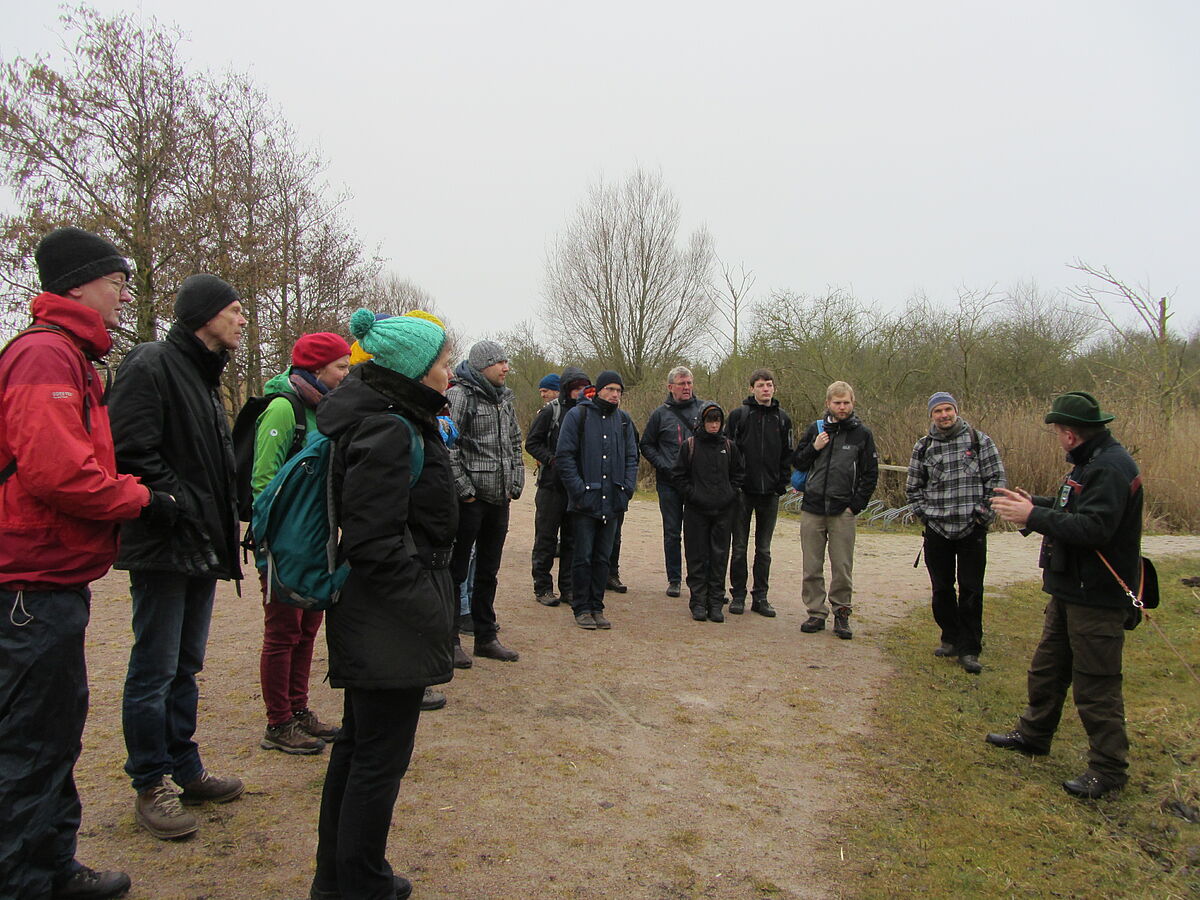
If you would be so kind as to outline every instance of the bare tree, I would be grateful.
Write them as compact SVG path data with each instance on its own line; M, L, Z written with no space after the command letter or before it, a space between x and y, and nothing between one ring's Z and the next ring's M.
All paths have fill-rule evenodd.
M65 28L75 39L64 70L58 71L42 59L19 59L4 66L0 82L0 165L26 211L16 220L43 226L69 222L112 236L135 263L134 284L138 300L135 338L145 341L156 337L156 310L159 299L158 271L179 248L172 230L161 226L178 212L174 186L178 177L181 149L189 147L198 126L191 114L195 107L192 88L177 57L178 32L160 28L153 20L144 28L133 14L119 13L108 19L83 6L63 16ZM5 254L11 258L29 243L16 247L11 243L13 219L4 230L10 239ZM30 271L27 256L22 270Z
M736 267L717 258L720 274L711 288L712 303L716 314L713 328L714 334L724 346L726 356L738 357L741 351L740 330L740 321L749 303L749 294L756 280L754 273L746 269L743 262Z
M621 371L629 386L634 386L654 372L693 353L707 333L712 312L709 278L713 255L711 238L703 226L692 233L683 248L676 245L680 219L679 204L658 175L638 168L619 186L597 182L555 243L547 259L545 289L547 313L565 357L599 359Z
M1125 352L1125 358L1108 364L1139 392L1158 405L1168 423L1180 406L1186 390L1200 375L1200 365L1189 359L1187 341L1170 329L1170 296L1154 298L1147 289L1134 289L1105 267L1096 267L1077 259L1070 267L1094 279L1095 283L1078 286L1070 292L1075 299L1092 307L1094 318L1108 328L1115 340ZM1123 322L1107 306L1114 300L1134 313L1132 323Z

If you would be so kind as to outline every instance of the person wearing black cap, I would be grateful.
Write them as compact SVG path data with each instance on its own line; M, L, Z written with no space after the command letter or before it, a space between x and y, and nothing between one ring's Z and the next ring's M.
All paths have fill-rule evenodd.
M1125 629L1136 626L1137 614L1118 578L1137 592L1141 585L1140 547L1143 506L1142 480L1136 462L1106 427L1115 416L1103 413L1095 397L1081 390L1056 397L1044 421L1054 426L1057 440L1073 467L1056 495L1035 497L1021 489L998 489L990 504L1002 519L1044 535L1039 563L1043 571L1043 591L1051 596L1045 610L1044 629L1028 671L1028 705L1012 732L987 734L988 744L1030 755L1048 755L1069 686L1089 740L1088 767L1082 775L1064 782L1062 788L1075 797L1097 799L1127 783L1128 747L1122 692L1122 656Z
M105 898L122 896L132 884L126 873L93 871L74 859L82 805L73 778L89 704L83 637L89 619L90 583L107 572L117 555L119 522L144 516L161 528L174 517L174 498L151 491L134 476L118 474L103 386L94 366L111 348L110 330L118 326L121 307L132 300L127 283L132 270L120 251L105 238L68 226L45 235L34 252L43 292L31 302L33 325L0 350L0 605L0 732L0 896L7 898L77 897Z
M152 489L168 492L179 500L179 519L173 528L154 527L142 521L125 524L116 568L130 570L133 640L123 698L123 727L128 756L125 768L136 792L136 821L161 840L179 838L196 832L199 821L180 805L232 801L244 791L240 778L215 776L205 769L193 736L196 728L198 693L196 677L203 665L217 579L239 579L237 498L231 433L219 392L219 379L232 351L239 346L246 321L236 289L215 275L194 275L184 280L175 297L175 320L164 339L135 346L118 370L109 401L119 469L139 476ZM177 795L166 776L183 789Z
M535 600L545 606L557 606L561 600L570 603L573 536L568 511L568 499L554 460L563 417L577 402L591 381L581 369L568 365L554 383L561 386L558 395L543 406L531 424L524 447L538 463L535 500L535 530L531 558L531 567ZM557 548L559 561L558 579L559 595L554 594L553 565Z
M568 498L574 535L571 602L577 626L590 630L611 628L611 623L604 615L604 595L609 573L611 551L619 520L636 488L638 452L636 431L629 415L619 408L624 388L621 375L607 369L597 376L594 396L581 398L563 419L555 458Z

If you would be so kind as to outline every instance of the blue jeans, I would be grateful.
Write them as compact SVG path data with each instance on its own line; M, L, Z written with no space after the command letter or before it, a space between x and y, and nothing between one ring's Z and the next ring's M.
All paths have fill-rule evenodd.
M572 608L576 614L588 611L603 611L605 588L610 568L610 556L618 525L617 519L610 519L606 522L588 515L578 513L571 516L574 537L572 579Z
M683 497L676 489L660 477L656 485L662 522L665 566L668 582L682 582L682 557L681 544L683 517Z
M197 578L178 573L134 571L130 572L133 607L133 642L124 691L122 717L128 759L124 769L139 792L157 784L164 775L170 774L178 785L184 785L202 775L203 769L196 743L192 739L197 723L198 689L195 676L203 667L216 583L214 578Z
M73 776L88 707L88 691L83 639L89 618L89 590L82 586L43 591L0 591L0 897L25 899L49 897L53 888L80 868L74 860L81 807Z

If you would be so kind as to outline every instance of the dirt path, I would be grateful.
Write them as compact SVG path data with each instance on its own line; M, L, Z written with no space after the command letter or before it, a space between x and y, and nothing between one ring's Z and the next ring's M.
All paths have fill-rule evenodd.
M772 600L780 617L730 616L724 625L691 622L685 600L665 598L658 513L655 505L635 502L625 523L622 576L631 591L606 598L612 632L582 632L564 608L546 609L533 601L529 573L533 498L515 503L497 602L504 642L523 654L516 665L482 659L447 686L449 706L422 718L413 762L396 807L389 859L415 881L418 898L832 898L840 845L825 825L829 814L855 795L843 745L846 735L866 732L878 692L890 673L878 640L891 624L928 599L926 574L912 565L920 539L863 529L857 539L855 640L800 633L798 522L781 518L774 544ZM198 740L210 769L242 775L249 789L238 803L202 810L199 836L180 843L158 842L134 825L120 726L120 695L130 641L128 583L122 572L96 583L88 653L93 700L77 778L85 806L79 856L89 864L127 870L134 879L133 898L306 898L311 875L325 757L293 757L257 748L265 722L258 687L261 615L256 595L238 599L230 586L219 590L203 681ZM1035 578L1037 541L1006 533L990 540L988 583ZM340 719L341 694L318 683L311 704L325 719ZM1152 553L1200 552L1200 537L1150 541ZM319 639L314 681L326 670L324 639Z

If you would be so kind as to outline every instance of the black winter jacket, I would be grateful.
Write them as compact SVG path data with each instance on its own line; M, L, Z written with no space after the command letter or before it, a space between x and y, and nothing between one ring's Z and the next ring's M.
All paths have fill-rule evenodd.
M797 470L808 472L801 510L822 515L841 515L848 507L855 516L866 507L877 485L878 477L878 457L872 433L854 414L842 422L831 413L827 412L824 418L826 432L830 434L830 441L819 451L812 445L819 433L816 423L809 425L800 441L793 458L793 465Z
M638 458L636 430L628 413L597 398L580 400L564 419L557 448L557 463L568 498L568 510L606 521L623 513L636 489Z
M674 486L683 495L685 506L710 515L721 513L731 508L743 483L745 472L742 456L735 443L727 438L723 429L715 434L705 431L701 415L690 439L681 448L670 474ZM716 403L706 402L703 408L721 409Z
M667 400L651 413L641 437L640 444L641 453L656 469L657 477L665 481L670 481L670 473L678 455L680 447L692 433L698 421L702 408L708 404L696 396L684 403L677 403L669 394Z
M1143 505L1142 481L1137 465L1125 448L1107 430L1071 451L1068 456L1074 466L1056 497L1034 497L1034 507L1026 527L1044 535L1039 565L1043 568L1043 591L1070 603L1103 607L1128 607L1131 602L1095 552L1100 551L1135 594L1141 581L1139 568Z
M769 405L760 405L752 394L729 414L726 432L742 453L746 473L742 488L743 493L759 495L783 495L789 486L793 450L791 420L774 397Z
M576 401L570 398L566 387L574 381L589 380L582 370L573 366L565 366L560 379L562 390L558 398L544 405L535 418L526 437L525 449L539 464L536 481L537 487L547 487L562 490L561 476L555 462L555 455L562 423L568 411L575 406Z
M451 642L457 604L449 568L429 569L434 550L450 551L458 525L458 506L448 452L441 440L435 417L447 402L441 393L371 361L357 367L317 407L318 428L337 442L333 460L333 491L341 529L341 555L352 567L339 601L326 615L330 684L336 688L399 689L448 682L453 675ZM410 488L411 437L408 427L392 413L405 416L423 436L424 464L418 481Z
M115 565L118 569L175 572L200 577L240 579L234 457L228 420L218 392L220 375L229 358L227 351L212 352L187 328L175 322L163 340L140 344L132 349L119 368L108 401L119 472L137 475L147 487L174 495L180 507L181 520L169 529L137 519L122 525L121 546Z

